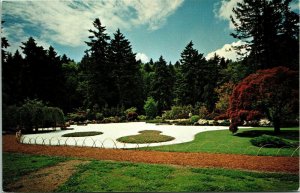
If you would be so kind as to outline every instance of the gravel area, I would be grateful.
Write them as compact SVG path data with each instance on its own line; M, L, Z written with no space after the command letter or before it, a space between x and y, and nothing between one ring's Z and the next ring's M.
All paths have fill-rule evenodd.
M60 130L52 132L46 133L33 134L23 135L22 143L29 144L36 144L57 145L80 146L98 147L111 148L129 148L144 147L166 145L182 143L187 142L193 140L195 135L200 132L218 130L228 130L228 127L224 126L186 126L166 125L162 125L150 124L143 122L132 122L128 123L121 123L99 124L91 124L84 126L71 125L70 128L73 128L73 130ZM117 139L121 137L140 134L138 133L144 130L154 130L161 131L163 135L167 135L175 138L174 140L166 142L143 144L134 144L118 142ZM79 132L89 132L91 131L101 132L104 134L88 137L73 137L69 138L61 136L68 133Z

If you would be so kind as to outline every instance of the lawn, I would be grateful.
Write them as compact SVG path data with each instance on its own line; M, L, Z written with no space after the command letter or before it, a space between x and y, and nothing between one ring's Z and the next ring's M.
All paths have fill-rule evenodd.
M263 173L243 171L223 169L205 169L186 167L173 166L150 164L141 164L125 162L101 161L92 160L89 164L79 166L75 174L69 178L67 182L61 185L56 191L63 192L108 192L112 191L145 192L165 192L170 191L175 192L186 191L190 192L219 191L231 191L235 192L242 191L279 191L283 192L288 191L297 190L299 186L299 176L295 174ZM52 165L66 160L66 158L9 153L3 153L3 172L4 188L8 181L11 183L15 181L21 176L29 172L34 171L40 168Z
M198 152L221 153L240 154L253 155L257 155L286 156L290 156L294 153L294 156L297 156L299 151L294 152L296 148L263 148L257 147L251 144L250 140L255 137L265 134L274 135L273 128L257 127L258 128L244 129L240 129L234 136L228 130L212 131L203 132L196 135L194 141L178 144L172 145L168 145L156 147L152 147L142 148L143 149L162 151L189 152ZM299 143L299 127L295 128L283 128L281 134L277 136L282 137L282 138L295 143Z
M14 153L5 153L4 151L2 155L3 159L2 161L3 165L3 184L4 188L9 183L11 183L17 180L22 176L29 173L37 170L42 168L51 166L63 161L67 160L69 158L59 157L42 156L34 155L30 155Z
M249 172L233 170L217 169L204 169L184 167L179 167L163 165L139 164L120 162L94 161L87 165L80 166L78 172L69 179L66 183L59 187L57 191L72 192L117 192L121 191L132 192L177 192L186 191L190 192L219 191L231 191L235 192L242 191L286 191L297 190L299 183L299 179L298 175L286 174L273 174Z
M169 136L161 134L161 131L151 130L147 130L143 131L140 131L138 135L125 136L117 139L117 141L125 143L137 143L141 144L146 143L154 143L170 141L174 139L174 137Z

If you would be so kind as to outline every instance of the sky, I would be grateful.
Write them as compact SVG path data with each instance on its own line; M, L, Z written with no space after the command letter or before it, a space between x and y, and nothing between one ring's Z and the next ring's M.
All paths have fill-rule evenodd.
M231 49L231 45L240 45L244 43L230 36L230 34L234 29L230 19L233 7L242 0L96 0L81 1L67 0L56 0L12 1L4 0L2 3L2 18L5 22L2 27L3 35L8 39L10 46L8 51L15 52L16 48L20 50L21 42L26 42L29 37L33 37L36 41L38 45L43 46L46 50L51 44L60 55L65 54L72 59L79 62L88 48L85 43L88 39L89 34L88 30L93 28L92 24L95 18L99 18L101 22L106 28L106 32L111 38L118 28L130 42L134 53L136 53L136 58L146 62L151 58L155 61L162 55L166 61L174 63L180 59L180 54L189 42L193 41L194 47L207 58L212 57L215 53L226 58L234 60L237 58L237 54ZM292 9L299 9L299 5L293 1Z

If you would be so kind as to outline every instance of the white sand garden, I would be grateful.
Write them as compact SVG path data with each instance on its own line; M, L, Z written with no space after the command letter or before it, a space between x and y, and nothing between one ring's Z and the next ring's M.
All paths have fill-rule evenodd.
M165 125L160 125L152 124L141 122L132 122L130 123L121 123L99 124L91 124L84 126L71 125L70 128L73 128L73 130L59 130L51 132L46 133L28 134L22 136L21 142L27 144L54 145L83 146L95 147L110 148L133 148L177 144L192 141L197 133L206 131L221 130L227 130L229 126L187 126ZM161 134L170 136L176 138L171 141L155 143L139 144L126 143L118 142L117 139L121 137L140 134L138 133L145 130L154 130L161 131ZM104 133L99 135L84 137L63 137L64 134L72 133L77 132L95 132L95 131Z

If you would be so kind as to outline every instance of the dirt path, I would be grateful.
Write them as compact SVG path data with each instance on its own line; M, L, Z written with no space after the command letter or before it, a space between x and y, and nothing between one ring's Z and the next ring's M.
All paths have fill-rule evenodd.
M16 182L12 184L8 185L7 189L8 191L17 192L53 192L56 188L57 190L58 186L66 182L69 178L76 170L76 166L89 163L89 161L73 160L69 160L71 161L62 162L54 166L41 169L24 176Z
M238 155L230 154L195 153L171 152L144 151L126 150L104 149L97 148L79 147L52 146L32 145L20 144L16 143L15 136L9 135L5 135L3 138L3 151L8 152L19 152L31 154L80 157L90 158L100 160L107 160L124 161L148 163L165 164L179 165L197 167L211 167L235 169L271 172L276 172L299 173L299 157L283 157L261 156Z

